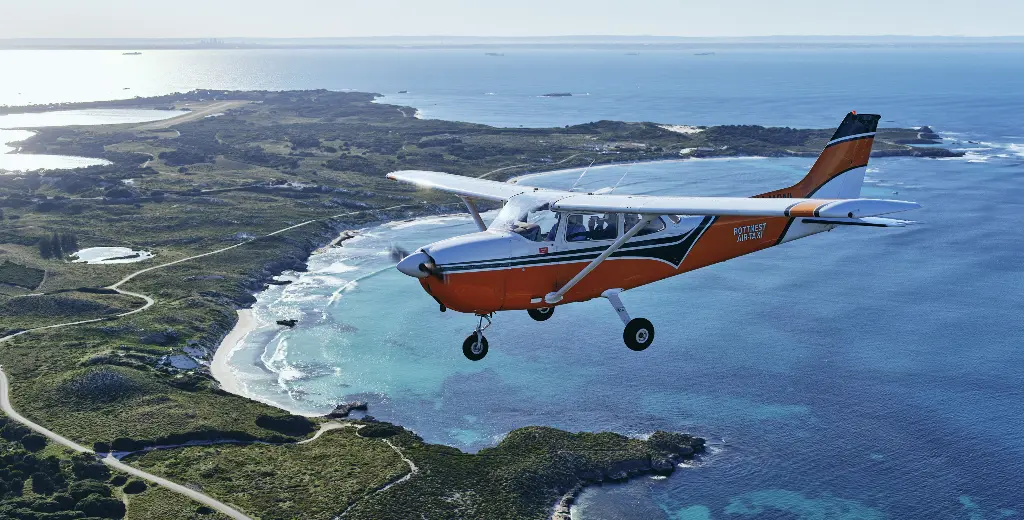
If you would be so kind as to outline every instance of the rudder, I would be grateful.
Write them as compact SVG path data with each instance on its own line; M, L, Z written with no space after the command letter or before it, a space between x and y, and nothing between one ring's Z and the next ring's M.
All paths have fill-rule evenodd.
M755 196L761 198L777 197L794 198L842 199L859 197L879 120L879 115L850 112L846 116L833 135L806 176L793 186Z

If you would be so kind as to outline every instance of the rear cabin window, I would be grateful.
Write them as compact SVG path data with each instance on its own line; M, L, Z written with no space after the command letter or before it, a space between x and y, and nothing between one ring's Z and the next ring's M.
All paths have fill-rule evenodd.
M653 220L649 223L636 234L637 237L659 232L665 229L666 225L663 219L660 217ZM642 216L638 214L625 214L624 231L630 229L638 223L642 218Z

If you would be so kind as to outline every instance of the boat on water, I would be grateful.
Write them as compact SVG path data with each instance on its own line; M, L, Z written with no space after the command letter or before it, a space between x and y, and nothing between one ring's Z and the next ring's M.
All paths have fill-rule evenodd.
M122 53L122 55L127 56L133 56L140 55L143 53L136 51L132 52L126 52Z

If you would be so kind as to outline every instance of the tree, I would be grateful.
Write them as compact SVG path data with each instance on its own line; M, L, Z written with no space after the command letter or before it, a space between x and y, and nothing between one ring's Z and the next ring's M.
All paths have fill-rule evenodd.
M60 238L62 249L66 254L70 254L78 250L77 236L72 233L61 233Z
M40 254L43 259L49 259L53 256L51 247L51 243L49 239L45 237L41 237L38 244Z
M86 497L77 504L76 509L84 513L89 516L104 518L121 518L125 515L126 509L124 503L119 500L114 498L104 497L94 494Z
M50 240L50 244L51 252L54 257L58 259L63 259L65 255L62 248L60 239L57 233L54 231Z
M141 480L135 479L130 479L124 486L122 489L123 492L127 494L136 494L144 492L148 488L145 482Z
M44 436L33 433L22 437L21 442L25 450L32 452L37 452L45 448L47 442Z
M91 495L98 495L103 497L107 497L111 496L111 489L104 483L93 480L81 480L71 484L68 491L75 501L79 501Z
M56 486L47 473L37 472L31 475L32 483L32 491L37 494L44 495L52 494L55 490Z

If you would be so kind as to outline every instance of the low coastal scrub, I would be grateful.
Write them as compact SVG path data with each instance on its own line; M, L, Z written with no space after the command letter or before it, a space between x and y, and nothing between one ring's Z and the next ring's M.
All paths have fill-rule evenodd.
M114 488L108 480L111 476L109 469L90 455L80 454L72 455L58 451L62 455L42 454L48 440L0 414L0 518L31 520L63 520L93 518L119 519L124 517L126 509L124 503L114 495Z
M386 444L378 440L359 437L354 427L327 431L314 442L296 445L270 445L262 444L201 446L148 452L126 458L126 462L185 485L199 486L205 493L238 506L244 511L265 520L302 518L310 520L334 518L354 503L408 473L409 469L398 454Z
M186 497L161 487L150 486L144 493L126 497L127 509L125 520L230 520L227 516L221 514Z
M6 260L0 263L0 284L5 284L17 286L27 289L34 289L39 286L43 279L45 274L45 270L32 268Z
M385 493L369 496L350 510L345 518L384 520L423 517L432 518L545 519L550 517L553 506L565 497L567 501L584 486L625 480L641 474L668 474L674 472L675 464L704 450L704 439L681 434L658 432L646 440L630 438L612 433L571 433L547 427L528 427L512 431L496 446L470 455L453 448L425 443L408 431L390 439L419 469L408 481L391 488Z
M140 299L125 295L75 291L34 296L8 297L0 296L0 335L7 329L25 329L49 325L66 321L74 321L114 316L140 307L144 302Z

